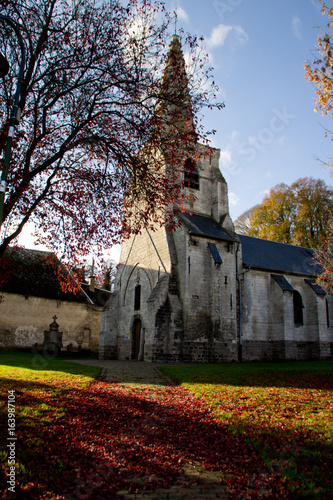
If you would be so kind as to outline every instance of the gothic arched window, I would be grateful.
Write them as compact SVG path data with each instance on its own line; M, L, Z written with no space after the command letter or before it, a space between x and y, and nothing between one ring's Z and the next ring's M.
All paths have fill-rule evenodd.
M199 190L199 174L196 167L195 163L193 159L189 158L184 162L185 180L185 187L187 187Z
M294 325L299 326L303 325L303 306L302 297L300 293L298 291L294 290L293 294L293 298L294 318Z
M134 310L136 311L140 310L141 304L141 285L136 285L135 289L134 300Z

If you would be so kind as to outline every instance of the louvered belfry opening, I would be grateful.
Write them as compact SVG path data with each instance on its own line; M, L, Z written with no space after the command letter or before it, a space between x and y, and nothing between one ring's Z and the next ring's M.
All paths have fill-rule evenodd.
M184 162L185 180L185 187L186 187L199 190L199 174L194 160L190 158L189 158Z

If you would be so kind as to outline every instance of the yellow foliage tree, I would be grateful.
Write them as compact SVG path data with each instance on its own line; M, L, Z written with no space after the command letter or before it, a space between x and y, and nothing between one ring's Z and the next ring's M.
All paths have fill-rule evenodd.
M245 212L235 222L236 231L246 235L279 242L298 245L317 249L321 246L328 235L331 215L333 207L333 189L327 186L323 180L311 178L299 178L290 186L283 183L274 186L264 198L262 203ZM242 221L247 214L246 225Z
M250 228L247 235L285 243L292 243L293 206L291 189L286 184L281 183L271 189L269 195L265 196L261 205L256 206L250 219Z

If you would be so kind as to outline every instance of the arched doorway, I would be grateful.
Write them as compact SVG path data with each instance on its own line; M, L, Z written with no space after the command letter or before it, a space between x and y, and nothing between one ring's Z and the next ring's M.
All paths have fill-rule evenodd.
M132 335L132 359L134 359L138 360L140 351L141 340L142 330L142 323L140 319L135 319L133 324Z

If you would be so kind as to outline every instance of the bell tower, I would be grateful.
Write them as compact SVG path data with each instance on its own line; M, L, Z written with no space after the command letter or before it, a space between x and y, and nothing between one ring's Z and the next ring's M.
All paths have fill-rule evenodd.
M176 229L170 230L164 225L158 225L152 231L148 228L123 241L120 259L113 296L106 305L103 315L100 348L100 356L151 361L223 361L235 358L236 332L236 315L235 242L234 227L229 215L227 185L219 168L220 150L200 144L195 128L195 121L184 57L178 35L173 35L170 44L160 90L153 131L155 150L163 159L163 164L171 173L175 171L183 183L182 190L185 199L183 207L178 207ZM140 289L140 302L137 297Z

